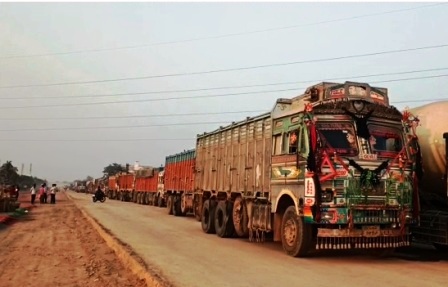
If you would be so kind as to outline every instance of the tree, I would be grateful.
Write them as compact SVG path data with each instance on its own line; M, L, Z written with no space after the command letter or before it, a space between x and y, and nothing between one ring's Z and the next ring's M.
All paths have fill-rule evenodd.
M9 185L14 184L16 184L16 182L19 177L17 168L13 166L11 161L7 161L7 162L3 164L0 168L0 183L3 184Z
M124 172L127 170L119 164L117 163L112 163L104 168L103 173L108 176L112 176L120 172Z

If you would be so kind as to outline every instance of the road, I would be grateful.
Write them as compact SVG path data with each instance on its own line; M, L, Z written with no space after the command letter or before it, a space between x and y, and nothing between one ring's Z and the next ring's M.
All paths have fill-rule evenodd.
M70 196L78 206L98 221L121 241L129 245L146 263L148 267L175 286L207 287L212 286L229 287L258 286L304 286L308 284L312 286L361 286L365 287L392 286L426 286L448 286L448 256L438 254L431 250L414 252L409 256L396 255L386 258L355 252L343 252L339 251L319 253L310 258L291 258L284 254L280 244L270 242L266 243L251 243L244 239L225 239L203 233L198 222L190 217L175 217L167 215L166 209L112 200L108 200L104 203L93 203L89 195L71 192Z

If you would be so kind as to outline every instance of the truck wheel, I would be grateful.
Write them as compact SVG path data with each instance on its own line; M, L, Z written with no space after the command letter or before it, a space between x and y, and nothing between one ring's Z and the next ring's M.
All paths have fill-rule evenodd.
M202 219L201 211L202 211L201 201L198 201L194 200L193 203L193 209L195 218L197 221L201 221Z
M163 198L164 197L160 196L158 198L158 207L163 207Z
M236 233L239 237L248 237L249 232L248 229L248 218L246 205L244 203L242 197L238 196L235 200L233 204L232 218L233 220L234 229Z
M167 210L169 215L172 215L173 213L173 197L172 195L168 195L167 202Z
M201 226L204 232L210 234L215 232L214 219L215 212L214 203L213 205L209 199L204 202L202 211L202 215Z
M234 231L233 223L232 218L232 209L230 209L234 206L228 206L233 203L228 203L225 201L219 201L215 212L215 227L216 233L220 238L230 237L233 235Z
M173 215L176 216L182 216L181 207L181 199L179 195L176 195L176 196L173 201Z
M181 215L184 216L186 215L188 210L187 209L186 198L185 194L182 194L180 198L180 203Z
M433 246L439 251L443 253L447 253L448 251L448 245L436 243L434 243Z
M302 257L306 255L310 249L312 240L311 226L304 223L303 217L299 217L296 213L295 206L289 206L286 210L284 214L282 222L281 231L282 245L285 252L289 255L295 257Z

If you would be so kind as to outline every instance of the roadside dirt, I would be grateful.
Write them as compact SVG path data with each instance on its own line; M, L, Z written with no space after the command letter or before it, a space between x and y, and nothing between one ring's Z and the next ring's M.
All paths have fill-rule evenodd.
M31 207L29 193L22 193L19 199L21 206L30 210L27 214L6 222L0 224L0 287L19 286L71 286L75 287L118 286L142 287L147 285L145 281L140 279L122 265L114 251L109 248L104 241L83 216L80 210L67 197L64 192L59 192L56 198L56 204L37 204Z

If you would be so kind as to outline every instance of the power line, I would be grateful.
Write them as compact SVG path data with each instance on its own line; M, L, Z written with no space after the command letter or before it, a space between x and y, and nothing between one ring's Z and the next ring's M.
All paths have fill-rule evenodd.
M183 43L205 40L224 38L247 35L284 30L326 24L360 19L363 18L378 16L389 14L405 12L420 9L443 5L448 3L439 3L402 9L398 9L387 11L342 18L320 21L311 23L294 25L272 28L250 31L246 32L232 33L213 36L193 38L189 39L161 42L142 45L126 46L110 48L89 49L83 50L62 52L48 53L25 55L13 55L0 57L0 59L10 59L27 58L51 56L55 56L77 54L94 53L110 51L144 48L150 47Z
M134 128L160 127L170 126L174 126L197 125L220 124L229 124L229 121L219 121L217 122L193 122L185 123L159 124L152 124L138 125L116 126L101 126L91 127L93 126L85 127L73 127L51 128L37 128L15 129L0 129L0 132L10 132L33 131L42 131L65 130L82 130L111 129Z
M180 123L158 124L131 125L121 126L99 126L91 127L93 126L85 127L79 127L45 128L37 128L15 129L0 129L0 132L10 132L33 131L43 131L66 130L86 130L109 129L135 128L159 127L170 126L178 126L193 125L216 124L224 124L228 125L230 121L217 121L215 122L190 122L186 123L184 122ZM420 102L437 101L448 100L448 98L434 98L432 99L406 100L407 101L395 101L391 103L401 103ZM265 110L261 112L266 112Z
M0 139L0 142L120 142L153 141L175 141L194 140L197 138L193 137L191 138L166 138L168 139L160 138L136 139L84 139L86 140L78 139Z
M310 80L273 83L264 84L248 85L233 86L190 89L179 90L157 91L140 92L126 93L104 94L83 95L75 96L55 96L33 97L6 97L0 98L0 100L11 100L34 99L57 99L61 98L68 99L87 98L108 97L120 96L135 95L160 94L171 93L179 93L192 92L205 91L227 89L235 89L246 88L261 87L272 86L285 85L306 83L310 83L330 81L349 79L355 79L381 76L398 75L418 73L425 72L430 72L448 70L448 67L442 67L444 68L439 68L416 70L398 72L386 73L371 74L356 76L348 76L332 78Z
M292 88L290 89L276 90L266 91L244 92L228 94L213 95L195 96L177 97L173 97L150 99L129 100L119 101L114 101L86 103L57 104L51 105L44 105L24 106L6 107L2 106L0 109L8 109L29 108L42 108L55 107L78 106L86 106L95 105L112 104L131 103L144 102L148 102L165 101L172 100L189 99L204 98L223 97L239 95L252 94L266 93L288 91L294 91L298 89Z
M140 99L117 101L108 101L98 102L61 104L45 105L21 106L12 106L8 107L2 106L1 105L0 110L11 109L34 108L45 108L58 107L81 106L88 106L110 104L135 103L150 102L163 101L174 100L193 99L212 98L233 96L240 95L258 94L275 92L296 91L305 89L308 87L301 87L297 88L274 90L268 90L248 92L230 93L221 94L215 95L191 96L181 97L171 97L151 99ZM371 81L370 84L392 82L416 80L436 78L444 77L448 76L448 74L441 75L425 76L418 77L395 79L389 80L375 81Z
M410 100L396 101L392 102L395 104L399 103L403 103L420 102L433 102L442 101L446 101L448 100L447 96L446 98L438 98L426 99Z
M263 68L284 66L311 63L333 61L347 59L367 57L380 55L401 53L415 51L443 48L448 47L448 44L442 44L430 46L394 50L375 52L363 54L351 55L327 58L297 61L291 62L271 64L259 65L235 68L211 70L198 72L179 73L160 75L133 77L102 80L83 81L67 82L48 84L14 85L16 86L0 86L0 89L20 88L41 87L57 86L72 85L85 84L100 83L133 80L138 80L156 78L197 75L216 73L247 70Z
M172 114L162 114L140 115L118 116L93 116L87 117L85 116L81 118L79 117L51 117L53 118L47 117L42 118L38 117L32 117L26 118L22 117L18 118L0 118L0 120L58 120L74 120L97 119L115 119L138 118L147 118L162 117L185 116L208 115L230 114L251 113L256 113L254 112L261 113L266 111L264 110L254 110L250 111L236 111L214 112L202 112L194 113Z

